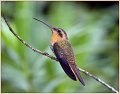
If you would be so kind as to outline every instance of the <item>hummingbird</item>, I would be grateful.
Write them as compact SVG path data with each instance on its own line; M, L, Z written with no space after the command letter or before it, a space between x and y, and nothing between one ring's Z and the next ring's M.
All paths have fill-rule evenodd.
M70 44L66 33L63 29L54 27L38 19L34 18L32 18L42 23L51 29L52 33L51 43L50 41L51 46L50 47L53 52L55 55L60 64L64 71L72 80L77 81L77 79L80 81L83 86L85 86L84 80L82 78L80 74L76 64L75 62L75 58L71 44Z

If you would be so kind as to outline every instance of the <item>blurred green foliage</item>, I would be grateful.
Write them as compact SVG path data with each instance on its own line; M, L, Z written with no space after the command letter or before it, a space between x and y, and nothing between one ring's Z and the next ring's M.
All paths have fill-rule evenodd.
M119 36L118 27L118 23L119 15L118 17L119 2L77 2L46 2L40 1L32 2L8 2L2 1L1 9L4 13L15 32L32 46L42 51L48 52L53 55L53 54L49 47L51 36L51 31L47 27L40 23L32 19L33 16L44 21L56 27L59 27L64 29L68 35L68 37L73 48L75 54L77 65L95 75L110 85L114 87L118 90L118 48L118 40ZM1 53L2 61L2 92L83 92L87 93L88 92L111 92L109 89L102 85L98 82L82 73L81 74L85 81L86 86L83 87L79 82L72 81L63 71L60 65L56 62L46 57L34 52L21 43L9 30L6 24L2 18L1 41L1 45L2 55Z

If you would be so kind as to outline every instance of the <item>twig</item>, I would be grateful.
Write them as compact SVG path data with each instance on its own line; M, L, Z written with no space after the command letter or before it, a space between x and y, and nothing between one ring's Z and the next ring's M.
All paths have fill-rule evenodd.
M7 21L3 14L2 15L9 29L21 42L28 47L33 50L33 51L48 57L52 59L53 60L58 61L57 58L52 56L45 52L39 51L41 50L36 49L31 46L21 38L16 34ZM113 92L118 93L118 91L111 86L106 83L97 77L84 70L80 68L78 68L79 70L80 71L87 75L87 76L91 77L105 86Z
M111 86L106 83L99 78L88 72L78 67L79 71L80 71L87 75L91 77L102 84L108 88L112 91L116 93L118 93L118 91Z
M54 57L45 52L43 52L39 50L34 48L27 43L20 37L16 34L7 21L4 15L2 14L3 17L9 29L21 42L28 47L33 50L33 51L48 57L54 60L59 61Z

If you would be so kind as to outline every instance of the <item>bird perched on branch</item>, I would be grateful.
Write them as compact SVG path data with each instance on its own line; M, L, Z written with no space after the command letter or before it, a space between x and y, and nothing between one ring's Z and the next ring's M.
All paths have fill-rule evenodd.
M75 61L75 59L73 51L71 45L68 40L68 38L66 32L62 29L53 27L49 25L42 21L35 18L34 19L38 21L39 21L47 26L51 29L52 33L51 44L51 48L57 58L60 63L60 64L62 67L64 71L71 79L76 81L77 79L83 84L81 85L85 85L85 84L80 74L76 64Z

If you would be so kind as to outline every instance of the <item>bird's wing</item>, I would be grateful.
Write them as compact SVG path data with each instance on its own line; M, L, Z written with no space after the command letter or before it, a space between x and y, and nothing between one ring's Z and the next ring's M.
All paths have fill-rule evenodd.
M53 49L56 56L60 63L60 64L67 75L72 79L76 81L76 77L71 69L71 68L68 63L64 54L64 50L56 43L53 45Z
M73 77L76 81L76 76L80 82L84 85L85 85L83 80L79 72L79 71L76 66L73 52L72 48L69 42L65 41L66 46L65 46L61 43L59 43L59 46L56 42L53 47L54 51L54 52L62 67L68 76L73 79Z

